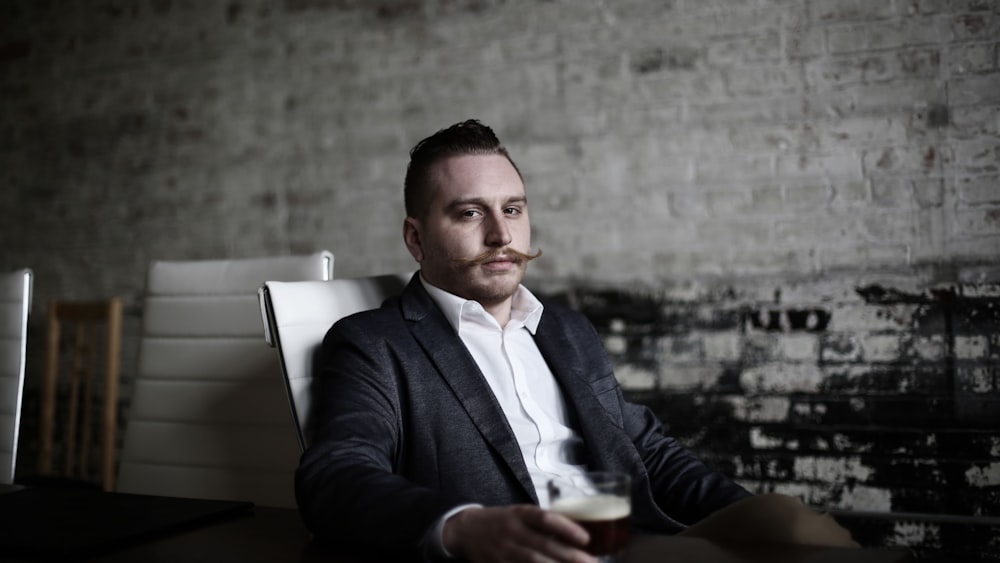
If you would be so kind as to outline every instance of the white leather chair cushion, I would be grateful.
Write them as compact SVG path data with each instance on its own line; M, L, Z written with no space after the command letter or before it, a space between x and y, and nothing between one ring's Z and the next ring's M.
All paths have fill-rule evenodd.
M314 359L326 333L335 321L350 314L379 307L385 299L401 292L413 274L407 273L357 278L348 278L322 282L283 282L269 281L261 287L259 293L268 342L277 348L288 388L288 392L299 433L300 447L304 448L308 442L311 398L309 393L312 380Z
M255 296L252 292L247 294L171 296L150 295L146 300L143 323L144 334L160 337L191 337L195 338L223 336L244 337L259 336L260 322ZM192 324L187 321L198 318L198 323Z
M15 471L26 356L27 323L31 302L32 273L28 268L0 275L0 483L9 484L13 482Z
M221 260L179 261L159 261L151 264L147 284L147 294L160 296L225 295L241 294L253 296L262 282L271 279L288 281L303 280L326 280L332 278L333 264L333 255L326 250L307 256L282 256ZM259 277L263 274L271 274L263 278Z
M252 501L259 505L295 507L293 479L299 453L295 443L296 429L289 415L279 362L260 340L261 324L255 291L265 279L319 280L332 278L332 254L323 252L312 255L234 260L153 263L149 270L138 371L129 410L117 490L124 492Z

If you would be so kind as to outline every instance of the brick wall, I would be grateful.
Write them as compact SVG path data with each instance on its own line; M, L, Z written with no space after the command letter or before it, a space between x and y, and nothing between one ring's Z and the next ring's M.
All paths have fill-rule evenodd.
M1000 459L997 398L996 284L1000 283L1000 4L992 0L587 0L371 0L104 1L97 5L17 0L0 5L0 269L31 266L37 276L32 335L38 334L46 299L120 295L126 299L125 378L134 364L145 270L151 259L216 258L333 250L338 277L412 269L400 239L401 183L408 147L437 128L474 115L495 126L525 172L537 245L546 252L530 271L532 286L571 299L598 322L630 393L654 406L684 440L754 488L798 493L814 504L857 509L1000 517ZM996 545L913 519L864 525L867 540L997 552ZM29 360L29 386L40 362L36 351Z
M551 292L588 314L605 340L628 396L658 411L670 431L704 458L755 491L793 494L814 506L855 512L906 513L890 520L869 515L836 513L863 543L912 546L923 561L991 561L1000 553L1000 464L1000 376L1000 284L963 282L915 287L913 277L882 277L881 284L865 278L796 282L780 279L676 290L625 291L619 288L555 290Z

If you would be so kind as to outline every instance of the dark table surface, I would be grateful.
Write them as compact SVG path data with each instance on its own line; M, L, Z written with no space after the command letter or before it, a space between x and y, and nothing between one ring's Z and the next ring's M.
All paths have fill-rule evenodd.
M256 507L251 514L112 552L95 560L102 562L174 562L178 561L216 563L223 561L256 562L278 562L375 563L378 559L366 560L337 553L312 541L295 510ZM703 539L666 536L641 536L633 540L627 558L629 563L699 562L712 563L907 563L913 561L910 551L903 549L862 549L804 546L749 544L718 545Z
M69 555L62 553L44 560L73 561L91 561L99 563L168 562L242 563L275 562L373 563L382 560L346 555L314 541L295 509L256 506L249 509L129 539L85 553ZM753 544L717 544L703 539L666 536L641 536L633 538L628 555L629 563L691 562L723 563L830 563L842 561L853 563L904 563L914 561L908 549L863 549ZM0 562L31 561L39 558L4 550L0 547ZM0 519L15 517L4 506L23 509L23 505L7 503L0 496ZM114 497L94 496L91 502L103 504ZM40 496L36 504L46 502L46 498L62 499L56 491L51 497ZM50 507L38 507L34 512L44 514ZM63 504L62 500L52 500L53 506ZM75 502L90 502L89 496Z

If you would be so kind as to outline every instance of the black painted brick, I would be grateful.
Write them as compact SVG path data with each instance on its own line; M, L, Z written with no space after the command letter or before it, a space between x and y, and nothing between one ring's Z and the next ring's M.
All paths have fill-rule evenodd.
M912 362L900 362L896 364L869 365L859 367L855 365L828 369L826 378L820 387L820 392L824 394L852 395L862 393L901 393L926 395L930 394L941 395L950 393L953 389L949 366L942 364L916 364Z
M1000 526L980 525L972 525L964 523L930 523L902 520L900 525L918 528L923 527L929 528L931 537L925 544L911 547L915 557L919 563L994 563L1000 560L1000 546L997 541L1000 536ZM897 522L885 519L860 516L847 516L837 515L837 521L851 532L854 539L863 545L906 545L895 539Z
M691 389L673 389L668 373L658 390L625 390L627 398L649 406L664 423L667 431L713 467L766 491L806 487L814 501L842 505L856 499L856 487L890 500L892 511L944 514L1000 516L1000 488L990 476L980 485L969 474L992 469L1000 442L1000 395L996 382L1000 352L1000 298L967 296L962 286L915 293L884 287L859 288L858 295L879 311L870 330L860 325L857 305L842 308L828 301L784 307L742 302L734 291L690 302L668 302L650 293L574 290L562 298L585 313L603 335L625 336L628 348L613 361L642 366L655 374L670 370L669 362L710 367L702 352L704 335L730 334L737 340L738 358L713 365L720 371L714 383ZM985 554L997 549L996 528L930 523L871 521L854 518L849 527L865 545L912 544L922 561L998 561L1000 557ZM772 365L778 374L783 371L782 332L816 333L820 356L814 361L822 380L815 383L790 381L771 387L744 389L740 382L746 369ZM905 316L889 327L878 315L894 313L905 304ZM666 337L682 344L680 359L661 347ZM779 412L754 411L757 402L777 401ZM985 345L966 340L964 351L956 345L957 338L980 337ZM811 372L789 363L788 377ZM780 401L788 401L787 413L780 412ZM854 315L838 324L837 314Z

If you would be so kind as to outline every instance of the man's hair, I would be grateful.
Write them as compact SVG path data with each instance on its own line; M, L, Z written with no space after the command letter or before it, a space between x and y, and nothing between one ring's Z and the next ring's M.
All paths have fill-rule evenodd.
M501 155L506 157L520 177L519 170L491 128L474 119L470 119L441 130L417 143L411 150L404 182L404 203L407 216L421 219L427 211L433 188L430 177L430 170L437 163L450 157L465 155Z

